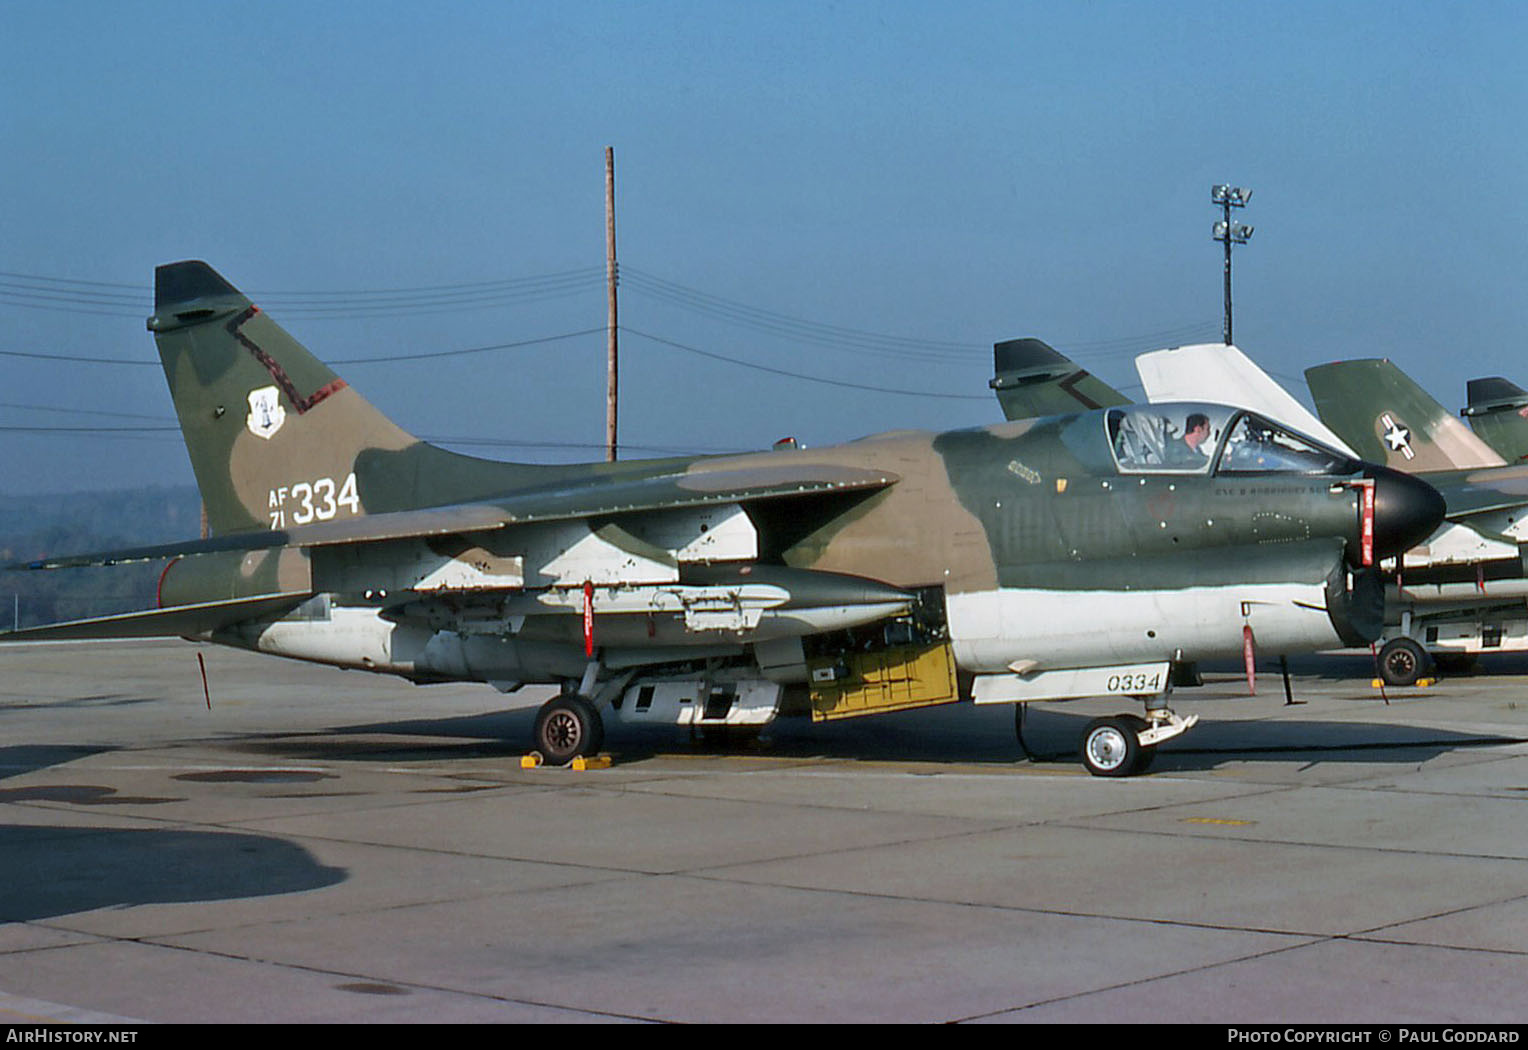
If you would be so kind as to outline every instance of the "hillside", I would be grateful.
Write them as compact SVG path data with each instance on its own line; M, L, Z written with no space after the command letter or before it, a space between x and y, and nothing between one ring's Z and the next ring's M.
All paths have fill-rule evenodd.
M32 560L48 555L97 551L168 542L200 535L200 504L196 489L188 486L71 494L0 496L0 564ZM164 562L42 572L0 572L0 630L20 626L29 626L155 607L158 581Z

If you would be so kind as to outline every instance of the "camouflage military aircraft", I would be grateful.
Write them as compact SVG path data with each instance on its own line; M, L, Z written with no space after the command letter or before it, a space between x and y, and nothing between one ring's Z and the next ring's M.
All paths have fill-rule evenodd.
M1359 455L1422 475L1446 497L1448 521L1423 543L1404 553L1387 588L1386 619L1379 656L1379 674L1392 685L1411 685L1427 672L1430 662L1463 663L1482 652L1528 649L1528 576L1524 572L1523 543L1528 540L1528 467L1505 467L1502 458L1388 360L1357 360L1317 366L1304 373L1323 423ZM1179 397L1203 389L1208 375L1221 395L1295 426L1306 412L1249 360L1231 348L1218 348L1216 362L1170 350L1144 355L1137 363L1150 397Z
M1410 684L1427 671L1429 663L1464 664L1483 653L1528 650L1528 572L1524 572L1528 537L1528 466L1512 465L1388 360L1362 360L1329 364L1306 370L1307 381L1321 417L1360 452L1384 456L1388 465L1420 474L1444 494L1448 522L1424 544L1405 554L1399 581L1392 592L1380 662L1382 676L1396 684Z
M1528 459L1528 393L1516 384L1502 377L1470 379L1467 384L1467 405L1460 413L1479 437L1507 462L1516 464Z
M547 761L563 763L599 750L606 720L755 728L794 706L822 720L960 700L1001 704L1115 694L1145 700L1145 714L1096 719L1085 731L1082 760L1093 773L1118 777L1144 768L1158 744L1193 725L1166 706L1174 660L1238 654L1250 637L1283 652L1366 642L1380 627L1372 559L1404 549L1435 527L1442 504L1426 483L1349 458L1242 411L1209 404L1108 408L941 434L894 432L835 447L569 466L487 462L429 446L395 426L204 262L180 262L156 271L154 334L214 536L207 540L35 562L36 569L170 556L154 611L13 632L7 640L176 634L335 666L395 674L418 683L473 680L511 690L526 682L562 685L537 716L534 745Z

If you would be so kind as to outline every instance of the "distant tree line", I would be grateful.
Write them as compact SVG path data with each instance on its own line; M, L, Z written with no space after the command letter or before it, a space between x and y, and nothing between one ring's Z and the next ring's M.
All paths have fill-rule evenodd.
M163 543L200 535L200 503L196 488L187 486L86 493L0 497L0 565L31 561L47 556L103 551ZM0 631L15 627L18 612L21 627L155 608L158 584L165 561L97 568L0 572Z

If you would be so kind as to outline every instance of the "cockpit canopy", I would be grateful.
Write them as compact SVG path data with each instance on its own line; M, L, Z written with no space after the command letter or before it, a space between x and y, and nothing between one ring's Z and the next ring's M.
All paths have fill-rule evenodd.
M1350 473L1356 466L1350 458L1248 411L1210 404L1179 403L1122 406L1105 413L1109 445L1121 473L1201 474L1246 475L1280 472L1313 475Z

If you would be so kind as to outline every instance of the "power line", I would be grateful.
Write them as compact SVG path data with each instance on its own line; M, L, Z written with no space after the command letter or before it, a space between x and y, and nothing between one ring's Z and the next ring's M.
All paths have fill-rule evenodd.
M9 294L0 292L0 305L23 308L66 313L74 315L104 316L106 317L140 319L145 316L143 311L127 311L89 308L77 305L52 305L48 303L27 301L24 297L19 301Z
M526 284L503 284L490 288L394 297L351 300L281 300L261 295L262 308L279 312L282 316L318 320L437 314L470 309L483 309L529 302L539 302L581 294L603 286L603 275L583 273L545 279Z
M262 291L257 293L263 300L272 301L305 299L327 301L331 303L382 298L399 300L423 297L464 294L488 294L554 282L604 276L603 266L594 266L514 278L504 278L485 281L379 289Z
M604 268L587 267L512 278L378 289L255 291L249 297L283 316L311 320L344 320L433 314L500 307L579 295L602 287ZM721 321L805 343L876 356L929 360L976 360L989 354L986 346L957 341L910 337L818 322L715 295L627 265L621 272L630 290L640 296ZM0 271L0 304L100 316L139 317L151 309L152 295L143 285ZM1049 339L1073 353L1115 357L1203 339L1215 328L1213 322L1203 321L1145 333L1100 340ZM93 357L88 363L127 363Z
M810 321L716 296L648 274L638 269L627 267L621 272L626 284L633 291L698 313L745 327L846 350L877 353L881 355L920 358L970 358L990 351L966 342L933 340L900 336Z
M1202 341L1206 335L1218 332L1218 324L1209 320L1134 335L1094 341L1055 340L1072 353L1087 353L1100 357L1133 356L1141 352Z
M0 356L60 362L150 367L157 367L160 363L156 360L136 360L112 358L103 358L79 355L51 354L0 349Z
M577 269L493 280L375 289L320 290L308 289L275 291L263 290L252 293L251 297L273 300L314 299L332 303L375 298L403 298L434 294L450 294L502 290L573 277L604 274L603 267L586 267ZM0 271L0 284L19 282L42 285L49 290L72 289L84 294L118 294L94 291L98 289L119 289L132 295L117 295L124 301L147 302L152 300L151 288L145 283L106 282L86 279Z
M622 325L621 329L652 342L698 356L740 367L802 381L879 393L956 400L987 400L987 394L958 394L896 388L829 378L771 366L719 353ZM604 328L589 328L576 331L510 342L439 351L425 351L357 358L331 359L329 365L348 367L430 360L526 348L606 333ZM158 361L134 360L8 350L0 350L0 356L67 363L117 365L137 367L158 367ZM5 407L24 408L29 406L10 405Z
M36 404L8 403L0 403L0 409L50 412L62 414L101 416L115 418L144 420L159 423L169 423L175 421L166 416L72 407Z
M398 292L314 293L250 294L250 298L288 318L314 321L380 318L408 315L420 316L548 301L589 293L603 284L601 270L542 275L536 277ZM145 292L134 295L96 290L100 282L76 282L65 279L22 276L24 280L8 279L0 274L0 305L92 316L140 318L152 311L152 297Z
M75 278L63 278L7 271L0 271L0 278L63 285L78 285L92 287L125 289L141 291L145 288L142 283L130 283L108 282Z
M174 425L110 426L85 427L34 425L0 425L0 432L17 433L87 434L96 435L144 434L149 433L178 433L180 428Z
M327 364L348 366L423 360L475 354L540 345L593 334L601 334L606 330L601 327L505 343L441 351L426 351L360 358L332 359ZM152 367L159 367L160 362L156 360L135 360L78 355L54 354L0 349L0 356L59 362Z
M492 306L562 296L602 285L603 268L594 267L514 278L378 290L249 292L250 299L294 316L379 316L397 312L436 312L468 306ZM0 271L0 301L12 305L54 307L129 307L146 312L152 308L152 294L143 286Z
M815 376L772 367L712 352L647 333L622 325L620 330L656 343L710 359L758 371L808 382L874 392L930 398L986 401L990 395L984 394L973 394L969 395L891 388Z
M0 293L45 301L133 307L141 306L146 301L143 293L133 294L97 291L91 288L56 285L41 285L31 282L0 277Z
M72 426L0 424L0 433L64 435L71 437L91 437L114 438L156 435L179 435L180 427L172 423L158 426ZM423 434L420 439L441 446L597 451L604 449L603 443L448 435ZM736 447L706 448L687 445L649 445L633 444L625 446L631 450L666 455L736 454L750 450ZM71 412L76 410L37 406L30 406L49 411Z
M958 394L893 388L816 376L774 367L720 354L622 325L624 331L654 343L713 360L800 381L887 394L957 400L987 400L987 394ZM333 361L337 365L374 364L457 356L518 348L603 333L605 329L587 329L581 331L517 342L453 350ZM174 432L179 429L174 425L92 427L25 425L0 425L0 432L11 433L96 434L113 435ZM8 408L151 419L162 418L130 414L13 403L0 406ZM122 364L151 364L140 362L34 354L14 351L0 351L4 355L74 362Z
M423 360L468 355L502 350L515 349L561 341L593 334L603 334L605 329L600 327L521 341L450 350L388 355L367 358L337 359L328 362L334 365L346 365L386 363Z

